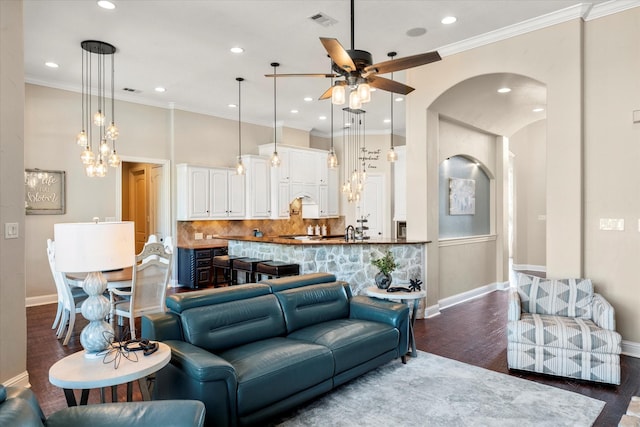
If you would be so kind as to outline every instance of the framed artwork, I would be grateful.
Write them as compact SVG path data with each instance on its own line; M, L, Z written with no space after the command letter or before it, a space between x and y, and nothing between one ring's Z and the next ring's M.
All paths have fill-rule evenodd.
M449 215L475 215L475 180L471 179L450 178L449 189L450 189L449 196Z
M31 215L65 214L65 171L58 171L34 169L25 169L25 204L26 214Z

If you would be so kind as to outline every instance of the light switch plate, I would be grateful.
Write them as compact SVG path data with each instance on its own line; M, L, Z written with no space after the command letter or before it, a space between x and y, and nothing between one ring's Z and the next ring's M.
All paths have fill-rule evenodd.
M202 240L203 238L203 233L195 233L194 236L194 240Z
M606 218L600 218L600 230L607 231L624 231L624 219Z
M19 236L19 224L17 223L5 223L5 239L17 239Z

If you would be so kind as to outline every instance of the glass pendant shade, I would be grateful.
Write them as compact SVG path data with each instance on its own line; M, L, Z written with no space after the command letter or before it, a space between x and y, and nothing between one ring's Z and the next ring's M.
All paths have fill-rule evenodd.
M95 176L99 177L103 177L105 176L107 171L107 167L101 159L96 166L95 169Z
M354 109L360 109L362 106L360 98L356 90L352 90L350 93L349 98L349 108Z
M77 135L76 139L77 145L81 146L82 147L86 147L87 143L87 135L85 131L83 130Z
M106 136L109 140L113 140L112 141L117 139L119 135L119 131L117 127L113 121L112 121L106 130Z
M87 176L90 177L95 177L96 175L96 167L94 163L93 162L91 163L86 165L85 171Z
M361 103L365 103L370 102L371 98L371 90L369 84L365 83L363 83L359 85L358 84L357 93Z
M104 126L105 122L105 117L101 110L99 110L94 114L93 119L93 121L94 125L99 126Z
M115 168L119 167L121 163L121 159L120 158L114 150L109 156L108 161L109 166Z
M328 154L327 159L327 166L332 169L333 169L337 168L338 164L338 160L336 155L333 149L331 149Z
M107 142L106 138L105 140L104 138L101 142L99 149L101 157L105 157L109 155L111 151L111 148Z
M236 173L239 175L244 175L246 170L245 166L242 160L242 157L239 156L236 165Z
M279 167L281 163L280 159L277 152L278 151L274 151L271 158L271 166L274 167Z
M394 147L391 147L387 153L387 160L390 162L395 162L397 159L397 154L395 151Z
M332 104L337 105L341 105L345 103L346 99L345 86L336 84L333 88L331 97L332 103Z
M93 164L93 163L95 159L95 154L90 150L88 145L82 153L81 156L82 163L86 165Z

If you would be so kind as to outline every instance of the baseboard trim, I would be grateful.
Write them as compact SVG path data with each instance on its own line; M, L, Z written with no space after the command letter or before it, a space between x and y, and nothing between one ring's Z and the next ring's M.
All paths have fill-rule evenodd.
M622 355L626 355L631 357L640 358L640 343L628 341L626 340L622 340Z
M45 295L33 297L27 297L25 300L25 306L30 307L44 305L48 304L57 303L58 299L57 294L52 294L48 295Z
M449 297L439 300L437 304L429 306L425 309L424 317L427 318L439 315L441 310L451 307L456 305L482 296L497 290L502 291L507 290L510 286L509 280L505 282L496 282L483 286Z
M13 386L30 388L31 386L29 380L29 376L28 371L24 371L18 375L3 382L2 384L6 387Z
M512 269L516 271L527 271L542 272L546 273L546 266L542 265L517 264L513 264Z

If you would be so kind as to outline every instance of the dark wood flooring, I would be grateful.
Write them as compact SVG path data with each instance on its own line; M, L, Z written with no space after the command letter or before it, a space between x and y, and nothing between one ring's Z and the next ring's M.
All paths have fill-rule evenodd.
M603 427L616 426L625 412L631 397L640 394L640 359L622 356L622 382L620 386L614 386L525 373L508 371L506 359L506 318L507 292L497 291L444 310L434 318L417 320L415 326L416 341L418 349L498 372L523 378L586 395L606 402L605 407L594 425ZM28 343L27 356L27 367L31 384L46 415L51 414L67 405L62 390L50 384L48 380L48 371L51 365L63 357L80 350L79 334L86 321L78 315L74 334L67 347L55 338L55 331L50 328L57 308L55 304L27 308ZM99 391L91 391L89 401L95 403L99 401ZM125 400L125 386L120 386L119 391L119 400ZM134 399L140 400L139 389L134 386Z

